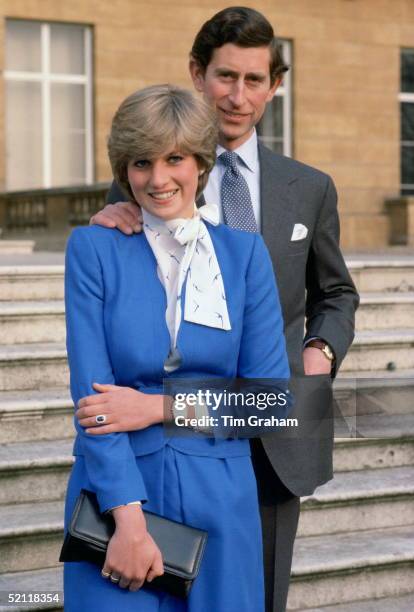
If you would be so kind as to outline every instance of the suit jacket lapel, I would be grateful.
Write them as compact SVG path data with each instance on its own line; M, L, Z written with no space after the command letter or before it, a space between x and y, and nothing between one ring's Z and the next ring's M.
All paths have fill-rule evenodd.
M283 163L283 157L275 154L266 147L259 143L260 181L261 218L262 235L273 256L280 242L286 243L286 236L283 241L278 240L290 230L290 225L294 223L295 203L291 199L289 195L290 189L290 184L296 180L295 176L287 173Z
M263 237L274 259L276 252L280 252L280 242L286 243L286 233L294 223L295 209L295 201L289 197L291 183L297 180L296 175L291 172L283 157L274 153L259 142L258 146L260 169L261 228ZM197 208L206 204L205 199L202 193L196 201ZM284 241L279 240L283 235Z

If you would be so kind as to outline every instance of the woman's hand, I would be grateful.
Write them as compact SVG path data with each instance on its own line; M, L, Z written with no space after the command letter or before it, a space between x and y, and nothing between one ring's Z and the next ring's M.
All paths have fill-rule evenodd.
M116 524L116 529L109 543L102 573L111 574L113 581L118 583L121 588L128 588L132 591L137 591L143 584L146 579L149 583L153 578L164 574L163 562L161 552L146 529L145 517L140 506L133 505L116 508L112 511Z
M164 395L145 394L134 389L127 387L94 383L92 387L100 393L84 397L78 403L78 410L74 413L81 427L87 428L86 433L94 435L140 430L157 423L164 422ZM105 422L101 424L96 422L96 415L105 415Z

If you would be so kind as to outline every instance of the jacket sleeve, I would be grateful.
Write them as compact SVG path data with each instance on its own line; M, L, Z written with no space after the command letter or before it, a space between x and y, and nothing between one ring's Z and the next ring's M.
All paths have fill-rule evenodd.
M328 177L322 208L316 225L308 259L306 273L306 287L307 291L306 308L306 329L305 342L312 337L319 337L328 343L334 351L336 359L334 368L337 370L354 338L355 311L359 303L359 297L348 271L339 246L339 221L337 207L337 193L332 180Z
M106 203L109 204L114 204L118 202L124 202L128 199L119 186L115 181L113 181L106 197Z
M90 228L76 228L67 243L65 273L65 297L68 359L70 370L70 380L71 392L75 407L82 397L96 393L92 387L93 382L115 384L114 376L106 341L104 326L104 304L105 291L102 268L91 237ZM146 501L147 495L144 483L136 463L135 456L130 445L128 433L115 433L96 436L86 434L75 418L75 425L78 433L81 451L84 456L88 478L96 494L102 512L119 505L123 505L136 500Z
M251 258L248 266L246 280L246 296L242 334L238 365L238 376L248 378L270 378L288 380L290 375L283 329L283 321L277 288L270 256L261 236L257 234L254 239L254 243Z

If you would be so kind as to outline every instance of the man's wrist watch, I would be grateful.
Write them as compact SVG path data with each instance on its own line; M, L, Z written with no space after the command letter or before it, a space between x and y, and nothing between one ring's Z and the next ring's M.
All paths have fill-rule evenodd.
M334 362L335 358L334 354L332 350L328 344L322 340L316 339L312 340L306 344L306 347L312 347L320 349L326 358L332 363Z

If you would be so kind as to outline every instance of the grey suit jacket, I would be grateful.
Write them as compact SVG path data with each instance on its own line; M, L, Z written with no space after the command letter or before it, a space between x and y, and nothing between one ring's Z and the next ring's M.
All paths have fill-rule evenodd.
M293 381L295 404L293 416L298 418L300 426L297 431L280 430L261 440L275 472L288 489L296 495L310 495L316 487L332 478L332 405L326 401L311 401L309 396L311 389L303 386L303 363L302 358L303 342L308 338L316 336L326 340L335 352L337 370L354 337L354 314L358 304L358 296L339 249L339 226L336 191L332 179L327 175L311 167L275 153L259 143L262 233L272 258L277 280L284 318L287 347L292 374L297 379ZM302 240L291 241L294 225L299 223L307 227L309 233ZM117 185L113 184L107 198L108 203L125 199ZM202 196L197 204L202 205L204 201Z
M332 450L333 446L332 405L329 401L319 401L320 395L315 393L310 400L311 389L304 385L302 353L304 340L316 336L328 342L334 351L338 369L354 337L354 316L358 303L358 296L339 249L339 225L336 190L331 178L322 172L291 159L273 153L259 144L261 179L261 200L262 232L273 261L284 315L287 346L292 373L297 379L294 411L301 424L297 436L281 431L269 438L264 438L262 442L273 467L284 484L296 495L310 495L317 486L332 478ZM299 222L308 228L308 235L300 241L291 241L293 228ZM318 420L323 426L314 427Z

